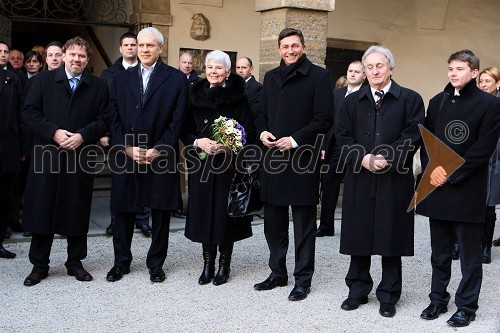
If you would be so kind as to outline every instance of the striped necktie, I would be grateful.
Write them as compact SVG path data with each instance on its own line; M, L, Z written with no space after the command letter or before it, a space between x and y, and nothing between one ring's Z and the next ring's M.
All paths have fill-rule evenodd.
M69 80L70 84L70 85L72 92L74 92L78 85L79 79L77 78L72 78Z
M375 101L375 105L377 110L380 110L382 102L384 95L384 91L382 90L377 90L375 93L376 97L378 97L379 98Z

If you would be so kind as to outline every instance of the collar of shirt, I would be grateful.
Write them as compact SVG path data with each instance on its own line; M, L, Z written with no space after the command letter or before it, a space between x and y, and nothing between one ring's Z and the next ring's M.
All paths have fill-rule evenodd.
M460 96L459 90L455 88L454 95L455 96Z
M65 70L68 80L72 79L73 77L69 72ZM77 78L80 82L82 75L81 73L80 75L79 75L73 78Z
M37 74L35 74L27 73L27 75L28 79L29 79L34 76Z
M249 76L245 81L247 84L248 82L252 77L253 76Z
M136 63L130 64L128 63L124 60L122 60L122 66L126 69L127 69L131 67L135 67L138 63L137 59L135 62Z
M346 92L346 95L344 96L346 96L351 93L358 91L361 87L362 86L360 83L360 85L353 88L349 88L351 87L349 85Z
M150 73L153 72L154 69L157 63L156 61L155 63L148 68L145 68L142 64L142 62L140 66L141 72L142 74L143 72L144 69L145 71Z
M382 89L374 89L374 88L370 86L372 97L373 95L374 100L377 100L378 98L377 96L376 98L375 92L379 90L383 90L384 92L384 96L389 91L392 84L392 80Z

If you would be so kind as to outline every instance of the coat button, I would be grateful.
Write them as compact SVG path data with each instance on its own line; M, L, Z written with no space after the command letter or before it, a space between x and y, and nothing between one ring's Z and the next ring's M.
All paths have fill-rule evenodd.
M455 99L454 99L450 102L455 103Z
M377 132L376 135L377 136L379 136L381 134Z
M372 117L373 115L373 113L369 113L369 117Z
M137 104L135 108L138 109L139 107Z
M208 123L208 119L204 119L203 121L205 125L206 124Z
M366 132L365 136L366 134L366 137L368 137L370 136L370 132Z
M134 132L135 131L135 127L131 127L131 131Z

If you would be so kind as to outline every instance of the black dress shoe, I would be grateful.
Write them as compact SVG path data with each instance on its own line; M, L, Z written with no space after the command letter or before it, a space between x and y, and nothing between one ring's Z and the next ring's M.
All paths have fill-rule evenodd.
M147 224L142 224L144 225L140 225L139 228L144 236L147 237L151 237L152 233L152 228Z
M106 235L111 236L112 236L114 232L113 227L111 224L106 228Z
M28 276L24 281L24 285L27 286L33 286L39 283L40 283L41 280L46 278L48 275L48 273L46 272L31 272Z
M316 232L316 237L333 236L335 235L334 231L326 231L319 229Z
M438 318L440 314L448 312L447 311L447 306L443 306L432 304L430 304L427 308L423 310L420 316L422 318L428 320L432 320Z
M163 282L165 279L165 273L163 269L159 267L157 268L150 269L150 280L153 282Z
M297 301L304 300L310 292L310 287L301 287L297 285L296 284L289 295L288 300L293 301Z
M24 233L23 231L23 236L26 237L32 237L32 232L25 231Z
M461 310L457 310L447 322L450 326L457 327L464 327L469 325L471 321L475 321L475 314L470 314L465 312Z
M366 296L359 299L349 297L345 300L344 301L341 306L341 309L348 311L354 310L358 308L360 306L359 305L368 303L368 297Z
M491 245L483 244L482 247L482 263L485 264L490 264L491 262Z
M7 250L1 245L0 246L0 258L11 259L15 258L16 256L16 254Z
M276 278L268 277L266 280L260 283L255 284L254 287L255 290L271 290L279 286L279 287L283 287L287 285L287 279L285 278Z
M106 280L110 282L114 282L119 280L124 276L122 275L126 274L130 273L130 267L125 267L115 266L107 273Z
M500 237L496 239L491 243L495 246L500 246Z
M92 281L93 279L92 275L89 273L82 267L75 270L68 271L67 273L69 276L73 276L79 281L85 282Z
M381 303L380 305L379 312L382 316L387 317L394 317L395 313L396 315L396 310L395 306L391 304L387 304Z

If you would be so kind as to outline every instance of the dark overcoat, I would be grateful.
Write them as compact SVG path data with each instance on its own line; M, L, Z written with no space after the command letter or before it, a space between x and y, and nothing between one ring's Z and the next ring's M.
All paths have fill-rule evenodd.
M146 90L141 96L141 87L142 83L139 65L116 74L110 94L110 109L111 135L113 144L109 157L112 176L111 209L117 212L142 213L144 207L161 210L174 210L182 208L182 201L180 193L180 178L178 170L178 142L186 112L188 87L185 75L176 69L165 64L160 59L156 64ZM135 146L141 146L148 149L155 148L161 152L161 157L155 158L151 164L138 164L124 154L123 149L126 145Z
M454 96L454 87L449 83L444 90L430 100L425 123L425 127L445 144L464 159L465 163L452 173L448 170L448 180L444 185L437 188L417 206L417 213L436 219L476 223L483 223L485 218L488 172L488 162L492 155L498 141L500 130L500 99L479 89L475 80L471 80L460 92L460 96ZM424 170L429 163L427 152L424 147L421 154L422 164ZM457 136L453 128L463 129L464 137ZM423 177L422 181L430 181Z
M258 106L256 122L258 138L263 131L270 131L277 139L290 136L297 142L299 148L281 152L276 147L265 152L261 195L261 199L271 205L317 205L319 200L320 164L322 137L332 127L332 120L330 114L332 107L332 87L328 71L313 64L306 58L282 80L280 66L266 73L264 80L261 99ZM315 146L314 150L304 150L305 145Z
M418 125L423 123L425 110L421 96L412 90L400 86L393 80L390 90L385 94L380 111L375 110L374 102L369 85L345 97L341 112L341 117L337 130L338 144L343 148L340 163L345 165L345 170L342 212L342 230L340 248L340 253L361 256L375 255L390 256L411 256L414 252L414 211L407 212L414 192L414 179L412 169L412 158L421 141ZM390 165L379 173L373 173L361 166L362 158L369 153L383 155Z
M7 70L0 69L0 171L3 173L14 173L19 171L20 165L20 115L20 103L23 91L21 83L16 74Z
M189 191L188 208L185 233L186 237L193 241L205 244L225 244L250 237L252 234L250 217L240 218L232 218L228 216L227 209L229 187L234 174L234 154L224 154L210 155L204 160L199 159L195 150L191 149L188 155L188 160L193 161L189 170ZM255 129L249 103L245 94L245 81L236 74L231 74L226 82L225 87L218 87L210 88L207 79L203 79L195 83L190 90L188 119L183 137L184 144L190 148L195 139L211 137L210 126L220 115L234 119L243 126L247 135L247 145L255 141Z
M246 83L246 87L245 91L251 108L253 113L256 113L257 107L260 100L261 93L262 89L262 84L257 81L253 75L252 74Z
M34 146L28 178L23 215L23 226L24 230L42 234L59 234L77 236L85 235L88 231L93 185L94 168L90 160L94 160L92 146L108 131L108 90L104 82L87 71L83 73L79 84L74 93L72 93L64 66L56 70L41 72L31 79L32 85L26 97L22 117L27 127L34 134ZM52 139L57 128L80 133L85 142L75 151L60 149Z
M113 64L112 66L103 70L101 74L101 78L105 81L107 85L109 90L111 90L114 77L119 73L125 70L123 66L123 57L119 57Z

